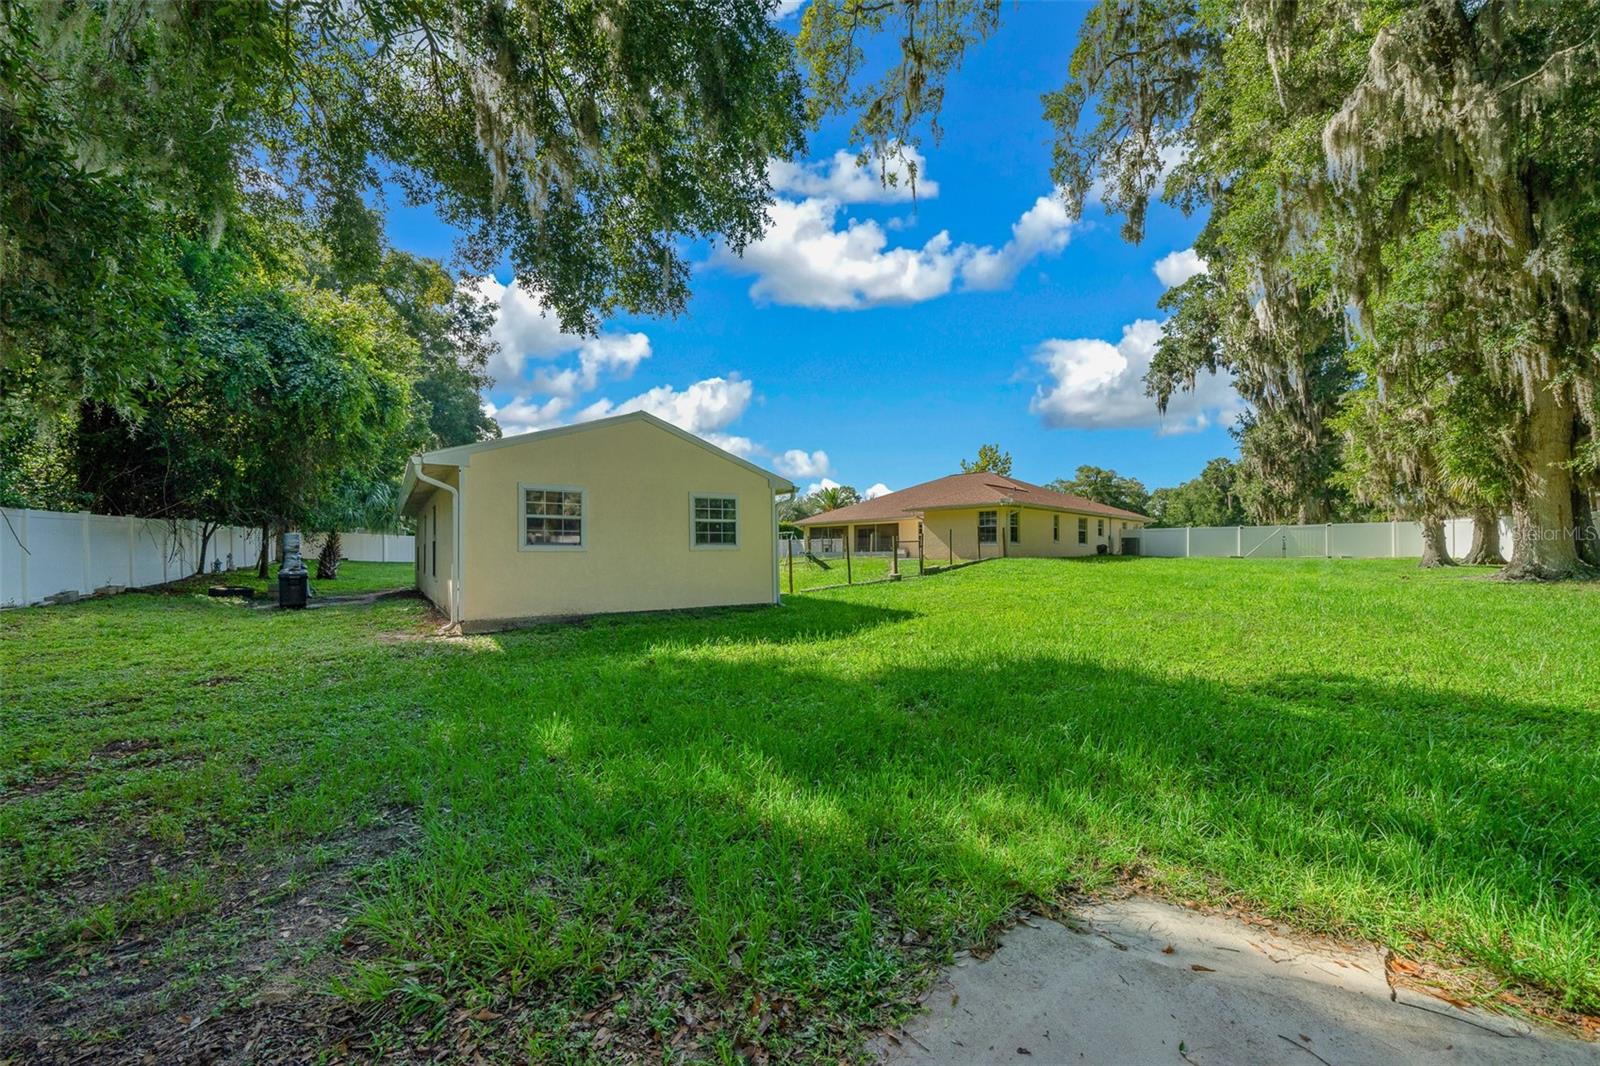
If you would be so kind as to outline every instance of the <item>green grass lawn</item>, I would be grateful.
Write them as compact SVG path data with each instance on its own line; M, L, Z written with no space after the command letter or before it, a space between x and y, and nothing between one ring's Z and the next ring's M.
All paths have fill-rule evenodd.
M414 567L412 562L370 562L344 561L340 565L335 579L324 580L315 578L316 562L315 558L306 560L306 566L312 576L311 585L317 595L333 597L407 588L414 586ZM154 591L159 593L204 594L207 589L216 585L248 586L259 596L268 593L276 595L278 567L274 562L266 579L258 577L254 567L196 576L164 586Z
M185 596L140 595L0 614L0 1000L25 1038L177 1050L258 1031L256 1054L334 1033L363 1054L408 1047L557 1059L835 1057L908 1007L931 968L955 949L985 941L1016 907L1053 903L1130 879L1176 897L1236 903L1308 928L1380 940L1405 953L1459 961L1576 1009L1600 1009L1600 587L1505 585L1474 571L1421 572L1405 561L1000 560L930 578L797 595L778 608L619 618L466 639L439 639L417 599L292 614Z
M844 557L821 557L818 562L797 554L793 563L794 589L798 593L847 583L847 576L854 583L888 580L891 560L886 556L852 556L848 569ZM789 589L789 561L787 556L780 556L780 587L786 594ZM915 576L918 572L917 560L901 558L898 566L903 576Z

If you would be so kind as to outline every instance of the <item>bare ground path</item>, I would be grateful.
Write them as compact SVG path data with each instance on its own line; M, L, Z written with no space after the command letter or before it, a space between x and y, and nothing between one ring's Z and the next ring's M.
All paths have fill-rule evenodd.
M1299 1066L1406 1063L1600 1065L1600 1045L1512 1016L1463 1009L1414 989L1391 984L1379 949L1317 940L1147 899L1131 898L1087 907L1075 927L1041 918L1013 928L988 960L966 958L947 970L926 1001L926 1009L878 1045L884 1059L895 1066L991 1063L1186 1063L1196 1066L1263 1062Z

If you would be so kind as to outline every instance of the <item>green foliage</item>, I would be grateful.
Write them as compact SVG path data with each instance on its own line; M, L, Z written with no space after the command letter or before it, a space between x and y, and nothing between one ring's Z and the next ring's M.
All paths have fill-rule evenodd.
M1143 483L1134 478L1118 475L1115 471L1090 465L1080 465L1072 479L1057 479L1049 483L1046 487L1058 492L1074 495L1115 507L1143 514L1148 512L1150 496Z
M903 146L915 143L924 125L937 137L947 77L958 68L967 49L988 36L1000 24L1001 0L920 0L910 3L883 3L876 0L812 0L804 11L796 45L807 70L810 114L816 122L831 114L851 114L854 119L854 136L882 162L898 154ZM869 65L863 45L876 35L890 35L901 45L896 59L869 81L860 78ZM914 191L917 174L914 165L907 169ZM894 180L885 166L884 180Z
M806 506L810 508L808 513L813 514L835 510L861 502L862 496L853 486L843 485L828 485L822 487L808 497Z
M243 224L215 252L201 243L189 246L183 262L190 286L183 308L166 326L178 378L172 384L135 393L146 416L135 423L105 404L83 404L77 429L76 458L79 485L99 512L197 518L250 525L311 523L323 529L350 519L373 485L398 478L406 453L426 441L425 412L411 391L420 370L419 344L376 286L358 285L345 292L316 287L303 277L273 275L251 249L269 238Z
M479 271L508 259L520 283L544 296L568 328L589 328L618 307L641 313L678 313L688 292L687 243L698 238L722 239L737 249L759 234L764 221L767 158L792 156L802 148L802 88L788 36L771 22L764 0L571 4L539 0L508 6L494 0L295 5L231 0L196 4L0 4L0 152L0 251L8 266L0 285L0 349L15 401L37 411L94 402L136 419L150 387L176 375L164 328L183 298L175 242L218 239L246 201L266 201L313 226L343 284L372 283L383 270L381 177L392 178L410 203L426 203L465 234L460 252Z
M1241 525L1247 523L1247 516L1239 496L1240 471L1235 463L1223 456L1209 461L1199 476L1175 487L1158 488L1150 495L1149 510L1153 527L1214 526Z
M984 444L979 447L977 458L973 460L960 460L961 473L986 472L993 472L1009 477L1014 462L1009 452L1002 452L997 444Z

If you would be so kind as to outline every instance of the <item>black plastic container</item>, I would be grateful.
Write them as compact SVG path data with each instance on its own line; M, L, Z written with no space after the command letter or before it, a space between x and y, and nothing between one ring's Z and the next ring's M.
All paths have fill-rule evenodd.
M296 573L280 572L278 576L278 604L279 608L304 609L308 604L308 573L303 569Z

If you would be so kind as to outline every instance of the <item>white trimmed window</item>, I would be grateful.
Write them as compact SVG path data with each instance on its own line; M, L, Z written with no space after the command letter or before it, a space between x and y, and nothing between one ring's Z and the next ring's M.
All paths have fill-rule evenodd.
M996 511L979 511L978 516L978 540L980 544L991 543L996 543L998 539L998 519Z
M734 548L738 546L738 497L722 494L708 494L696 493L691 495L691 546L695 548Z
M521 508L521 550L557 549L574 550L584 548L585 536L586 491L579 486L560 486L519 485Z

